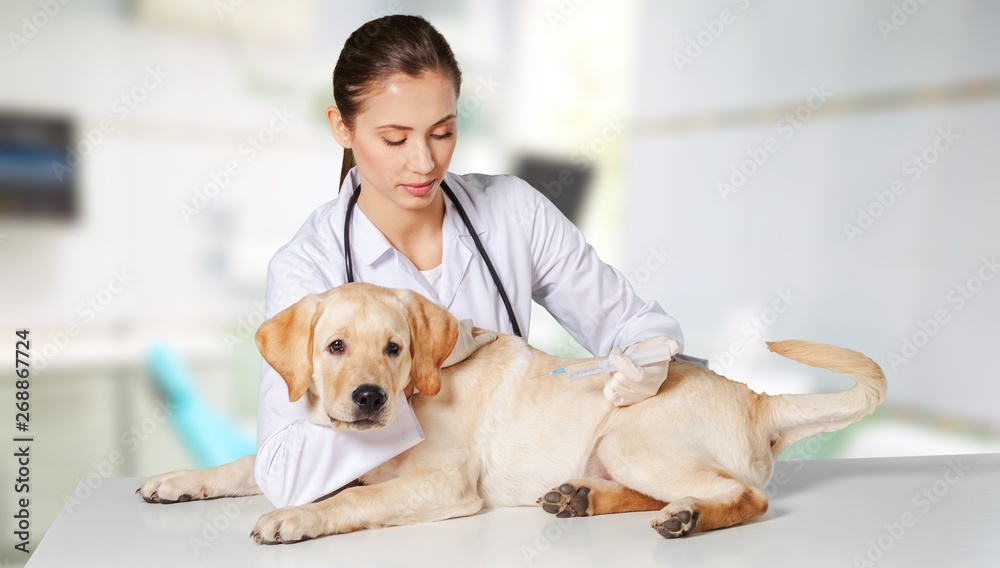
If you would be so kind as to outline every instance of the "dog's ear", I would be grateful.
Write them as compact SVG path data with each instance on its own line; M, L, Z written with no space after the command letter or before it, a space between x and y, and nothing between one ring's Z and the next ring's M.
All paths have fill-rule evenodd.
M255 342L264 359L278 372L287 384L290 402L294 402L301 398L308 388L312 373L312 348L314 324L319 313L319 301L317 296L310 294L263 323L255 334Z
M447 310L422 296L409 290L396 290L406 309L410 333L411 362L410 380L421 393L428 395L436 395L440 389L440 372L441 366L456 345L458 338L458 321Z

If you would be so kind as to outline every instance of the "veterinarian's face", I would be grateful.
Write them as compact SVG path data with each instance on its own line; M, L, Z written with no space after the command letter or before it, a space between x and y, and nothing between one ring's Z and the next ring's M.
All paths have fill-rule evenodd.
M348 301L326 303L314 327L312 382L306 396L310 411L309 420L319 425L330 426L339 431L381 428L388 424L395 411L398 394L407 384L411 365L410 332L406 318L397 305L386 307Z
M361 175L363 189L376 192L380 197L399 208L413 210L424 208L437 199L441 181L450 164L457 140L457 99L452 81L439 72L426 72L416 78L403 74L393 75L385 84L366 99L346 140L341 142L352 149ZM345 138L344 129L337 126L338 112L331 115L331 126L339 140Z

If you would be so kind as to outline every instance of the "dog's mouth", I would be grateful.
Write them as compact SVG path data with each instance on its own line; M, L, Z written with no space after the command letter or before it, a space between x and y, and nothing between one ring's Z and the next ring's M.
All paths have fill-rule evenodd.
M338 429L365 430L380 428L384 426L384 421L368 418L361 418L350 421L337 419L328 415L333 426Z

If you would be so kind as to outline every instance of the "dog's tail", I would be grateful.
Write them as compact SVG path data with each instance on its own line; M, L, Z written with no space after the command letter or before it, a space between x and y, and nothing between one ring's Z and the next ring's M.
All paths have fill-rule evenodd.
M783 356L808 365L828 369L857 381L855 386L843 392L828 394L786 394L770 397L771 432L772 452L775 457L785 448L795 442L819 433L839 430L859 420L872 412L884 399L887 387L885 377L879 365L865 355L855 351L830 345L799 340L787 340L766 343L770 350Z

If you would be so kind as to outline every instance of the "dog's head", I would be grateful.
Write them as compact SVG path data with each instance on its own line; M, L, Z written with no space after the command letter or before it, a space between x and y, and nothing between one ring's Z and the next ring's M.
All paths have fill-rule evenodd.
M413 291L390 289L364 283L350 283L320 294L308 295L262 324L254 337L264 359L285 379L292 403L306 395L310 421L342 431L380 428L389 424L394 416L398 394L411 382L422 394L435 395L440 388L440 367L454 347L458 336L458 322L448 311Z

